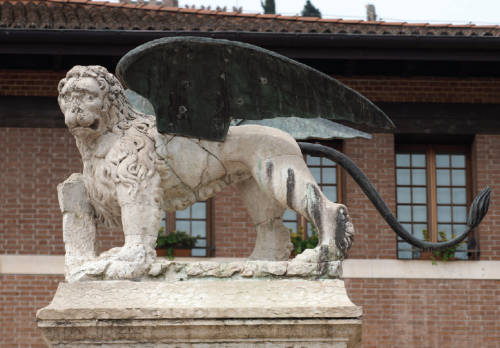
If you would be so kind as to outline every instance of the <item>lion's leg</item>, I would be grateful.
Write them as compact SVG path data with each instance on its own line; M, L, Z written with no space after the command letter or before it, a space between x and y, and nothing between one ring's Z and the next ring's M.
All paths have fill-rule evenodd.
M302 157L295 155L286 155L270 158L253 169L253 175L264 191L278 202L289 209L305 217L315 225L319 234L319 242L318 251L323 247L328 247L329 255L325 256L332 260L343 258L350 248L352 241L352 225L345 206L331 202L324 196L314 179ZM337 247L342 244L342 248Z
M155 245L163 213L160 204L155 201L154 189L157 187L150 182L150 185L141 189L138 193L133 191L130 187L123 185L117 185L117 190L118 202L121 208L121 214L123 230L125 237L125 242L123 248L116 248L104 253L99 256L100 260L108 262L108 266L105 272L105 279L136 279L142 277L149 269L156 258Z
M276 202L267 195L253 178L238 184L238 189L257 230L257 239L255 247L249 259L256 260L285 261L289 259L292 248L289 231L283 224L283 215L286 210L282 205Z

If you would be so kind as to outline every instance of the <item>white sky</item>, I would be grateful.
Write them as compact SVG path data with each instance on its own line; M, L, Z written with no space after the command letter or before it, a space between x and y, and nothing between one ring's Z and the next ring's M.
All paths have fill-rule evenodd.
M313 5L320 9L324 18L366 19L366 4L370 3L375 5L378 18L387 21L425 22L434 23L449 23L462 24L471 22L479 25L500 24L500 0L377 0L312 0ZM228 11L234 6L243 6L243 12L261 13L260 0L179 0L179 6L193 5L197 8L210 5L214 10L216 6L227 7ZM306 0L276 0L276 13L284 15L292 15L299 14L303 8Z

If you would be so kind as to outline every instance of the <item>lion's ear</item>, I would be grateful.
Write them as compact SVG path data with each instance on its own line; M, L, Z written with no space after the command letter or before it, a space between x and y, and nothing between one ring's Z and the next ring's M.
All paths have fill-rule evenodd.
M108 98L105 98L103 102L103 105L101 109L102 112L108 112L108 111L110 108L110 100L109 102Z
M99 85L99 88L103 91L105 91L109 86L105 79L101 77L100 77L96 78L96 79Z
M67 81L67 79L65 78L63 79L59 82L58 89L58 91L60 94L65 85Z

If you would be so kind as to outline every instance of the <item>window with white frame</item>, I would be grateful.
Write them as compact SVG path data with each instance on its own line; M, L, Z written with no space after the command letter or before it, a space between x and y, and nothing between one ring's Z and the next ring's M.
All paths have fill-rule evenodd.
M423 240L427 239L432 242L442 241L444 236L448 241L454 236L462 234L466 227L466 222L470 201L469 148L460 146L426 145L403 145L397 147L396 160L397 218L406 229L416 237ZM421 252L397 237L398 259L419 259ZM467 244L461 244L454 256L459 259L468 259L472 251L467 251Z
M213 252L211 223L212 219L212 198L205 201L197 202L183 211L177 211L174 213L166 213L163 218L161 226L163 226L166 233L174 230L179 231L184 231L190 235L198 238L195 246L191 251L191 256L196 257L203 257L212 256Z

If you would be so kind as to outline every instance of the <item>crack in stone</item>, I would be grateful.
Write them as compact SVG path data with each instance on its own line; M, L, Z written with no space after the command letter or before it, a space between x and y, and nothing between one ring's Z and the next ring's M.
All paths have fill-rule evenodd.
M203 170L200 176L200 181L198 185L193 189L195 191L195 195L197 190L200 186L201 186L203 182L203 178L205 174L208 169L209 165L209 154L207 150L206 165L206 166ZM226 173L227 175L227 172Z
M207 149L200 144L201 143L196 143L197 142L193 141L195 143L203 149L208 153L214 157L216 159L217 159L224 169L227 175L228 172L225 167L222 161L216 156Z

